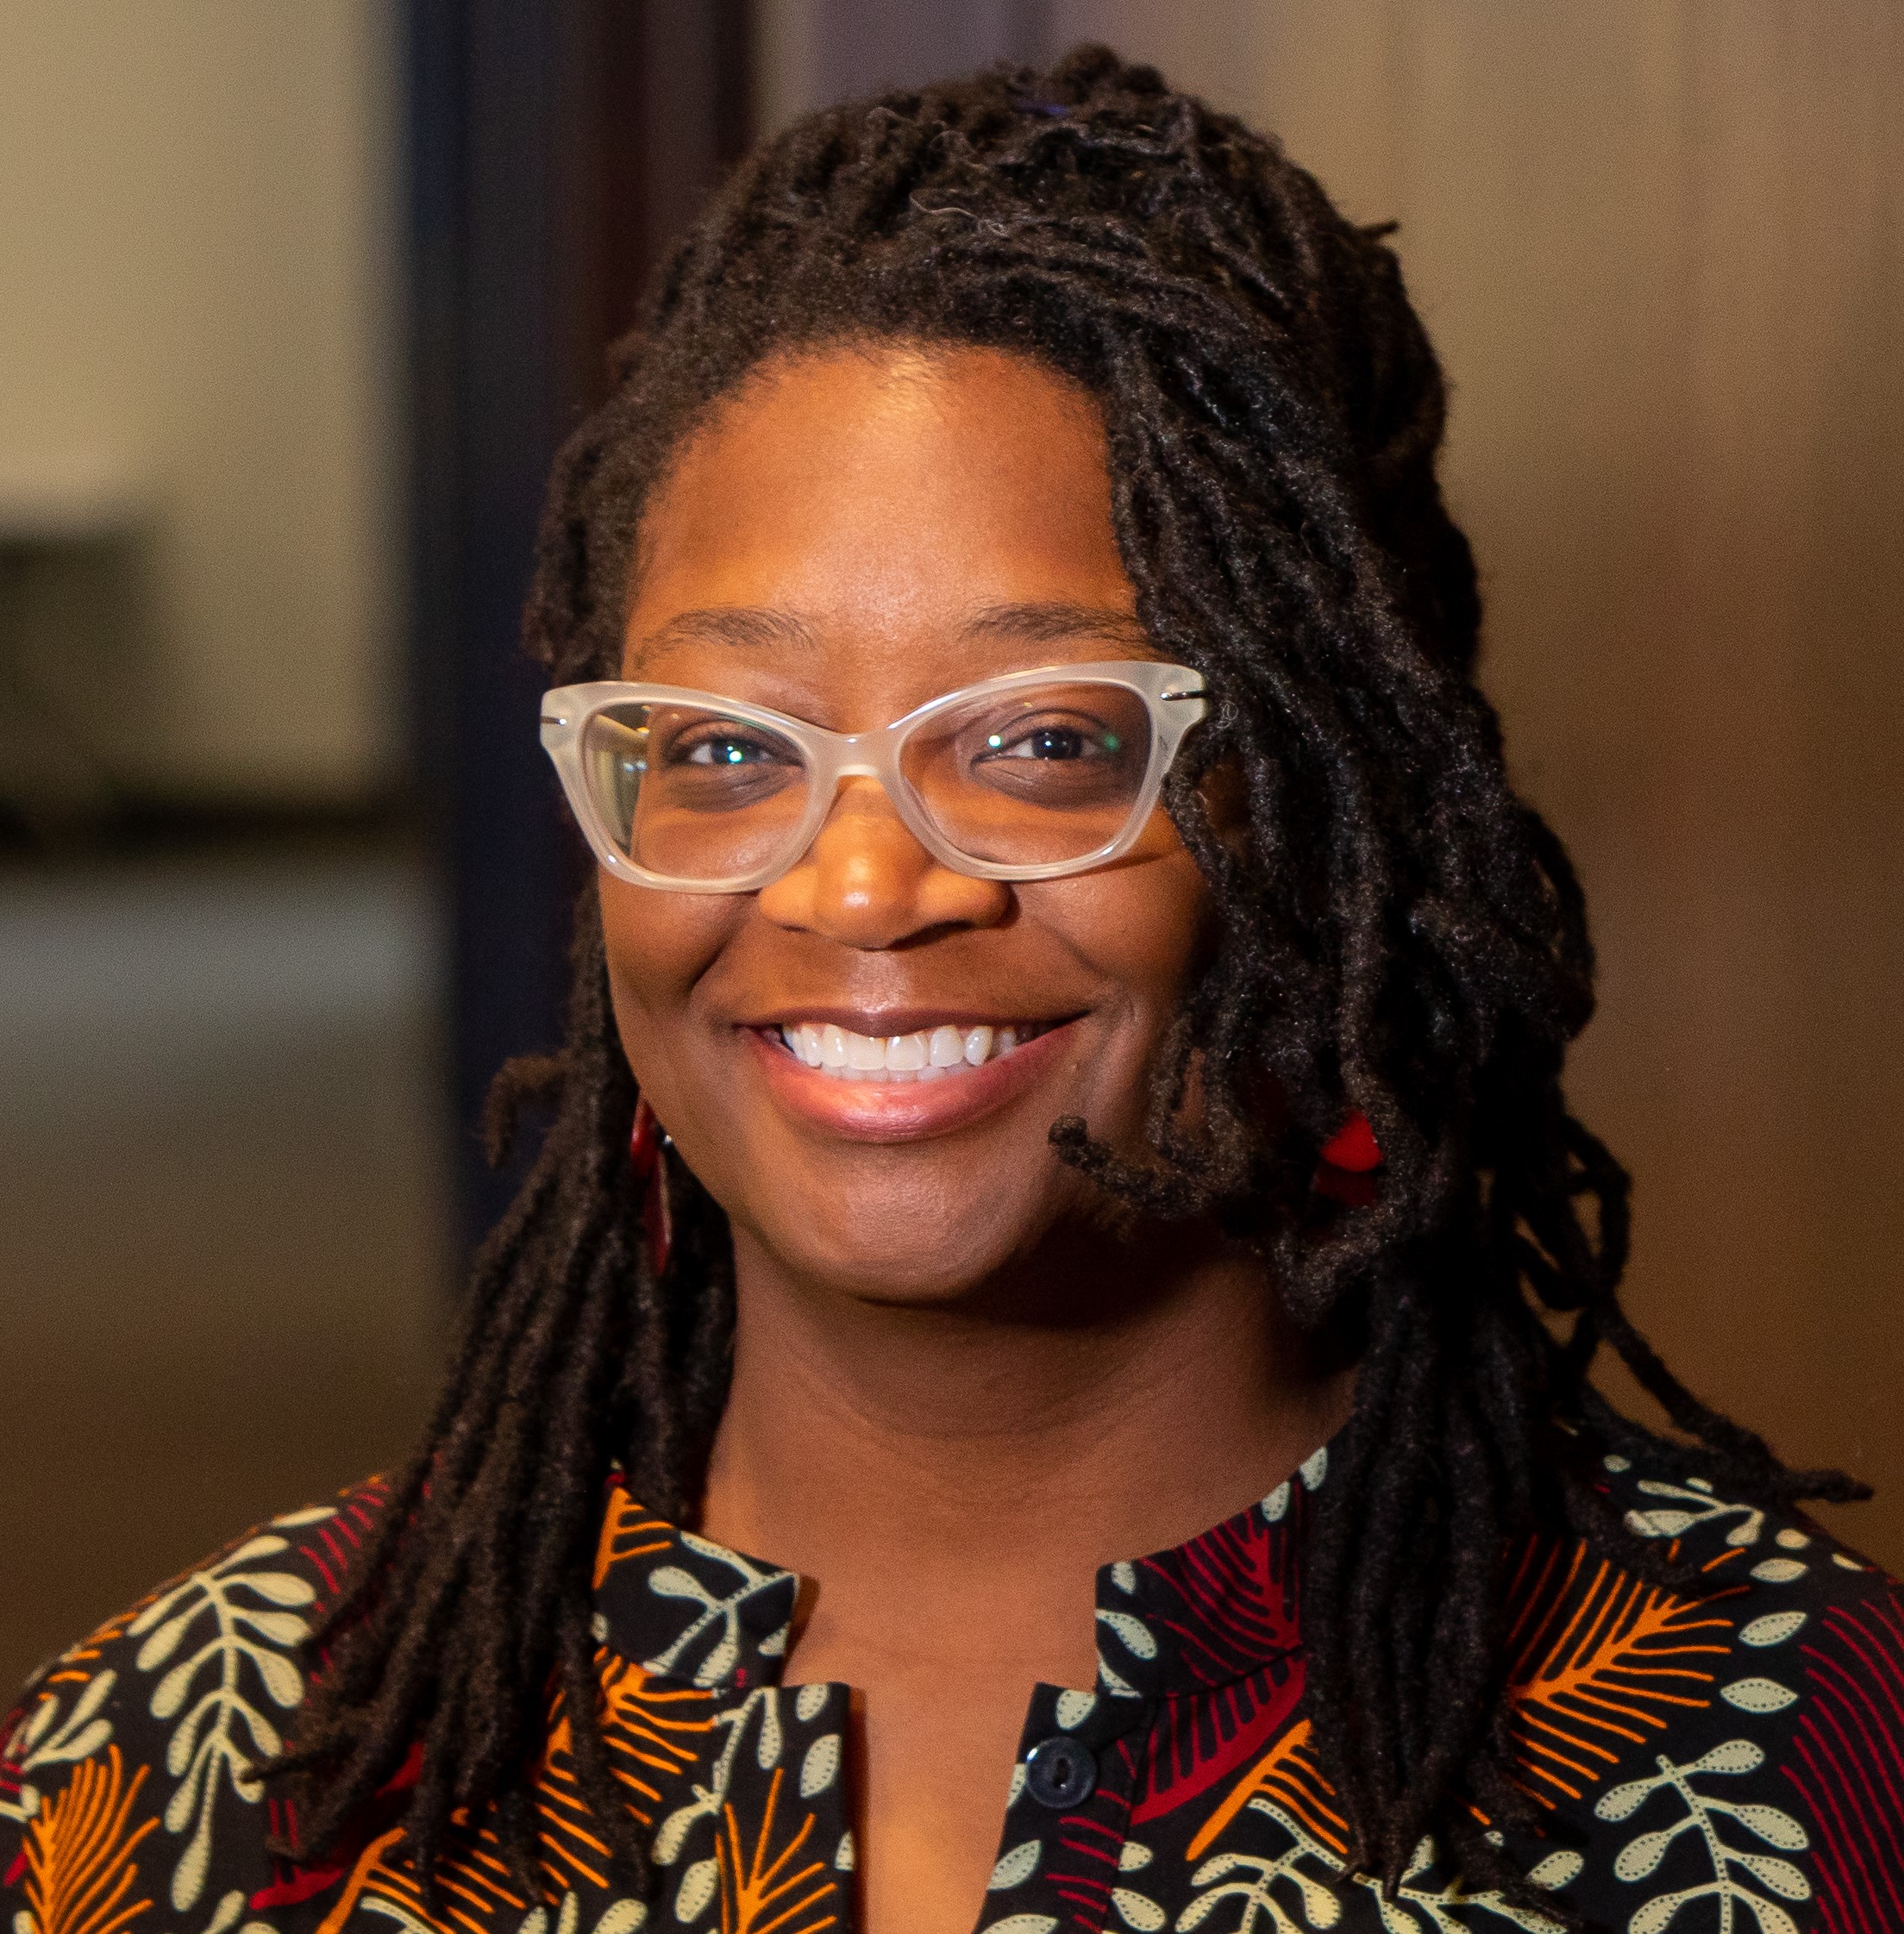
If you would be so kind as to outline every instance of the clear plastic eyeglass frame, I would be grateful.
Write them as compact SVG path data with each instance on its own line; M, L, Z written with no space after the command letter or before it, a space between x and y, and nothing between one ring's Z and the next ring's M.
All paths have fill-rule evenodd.
M970 876L1010 882L1057 878L1105 866L1129 850L1144 829L1183 737L1207 712L1201 675L1190 667L1147 660L1048 665L964 686L927 703L885 727L861 734L843 735L781 712L705 692L659 685L603 680L550 690L543 696L540 741L553 761L577 822L602 866L618 879L676 892L730 893L759 891L790 870L810 851L846 778L866 777L879 781L905 825L924 848L947 867ZM906 742L922 729L972 701L1053 683L1116 685L1143 699L1150 718L1148 766L1118 834L1080 855L1050 862L1006 864L962 853L935 824L901 767ZM626 705L677 705L716 710L724 718L764 727L797 747L805 763L811 798L771 861L744 873L717 879L678 877L650 871L618 848L587 779L583 743L590 721L606 709Z

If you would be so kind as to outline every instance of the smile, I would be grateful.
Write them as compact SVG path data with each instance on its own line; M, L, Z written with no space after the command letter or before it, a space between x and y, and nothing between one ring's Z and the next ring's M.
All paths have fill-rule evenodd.
M949 1023L882 1037L856 1033L831 1023L787 1023L772 1031L789 1052L809 1067L841 1080L881 1083L926 1083L967 1075L973 1070L1009 1056L1025 1043L1047 1031L1051 1023L1023 1022L974 1025Z

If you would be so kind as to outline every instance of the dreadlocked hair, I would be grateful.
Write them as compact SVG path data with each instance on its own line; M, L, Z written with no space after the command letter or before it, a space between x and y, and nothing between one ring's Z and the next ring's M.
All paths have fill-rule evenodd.
M1647 1569L1594 1476L1600 1455L1649 1439L1588 1386L1595 1349L1610 1344L1672 1419L1680 1464L1762 1503L1863 1494L1838 1473L1788 1471L1757 1436L1698 1403L1632 1328L1616 1297L1627 1242L1626 1176L1563 1099L1563 1055L1592 1011L1592 960L1581 893L1561 844L1507 783L1496 717L1473 680L1481 613L1470 551L1439 496L1443 380L1382 231L1351 225L1275 144L1102 48L1080 48L1048 72L1016 69L830 109L799 122L746 162L664 271L638 333L617 351L615 395L571 440L556 466L527 617L528 643L558 685L616 674L642 507L685 436L767 360L879 340L1014 351L1083 389L1105 427L1117 539L1156 650L1200 669L1212 702L1164 796L1220 911L1220 939L1166 1040L1141 1151L1113 1151L1074 1118L1053 1126L1058 1154L1143 1213L1214 1216L1261 1247L1267 1280L1304 1325L1346 1324L1361 1353L1354 1411L1325 1486L1304 1582L1308 1711L1358 1866L1393 1885L1428 1831L1469 1879L1530 1899L1489 1827L1531 1822L1500 1718L1504 1558L1518 1538L1557 1524ZM532 1091L556 1101L538 1160L478 1260L461 1353L425 1439L319 1637L326 1659L287 1759L305 1855L335 1842L421 1743L408 1829L426 1873L458 1808L485 1811L519 1868L535 1859L530 1783L554 1695L566 1707L581 1787L639 1883L645 1858L601 1740L590 1627L590 1552L612 1461L651 1509L690 1518L726 1386L733 1317L731 1251L723 1211L677 1165L673 1260L656 1280L625 1151L637 1092L613 1029L593 894L581 906L567 1040L559 1057L501 1077L498 1123ZM1343 1209L1312 1187L1319 1148L1352 1108L1370 1122L1385 1162L1373 1205ZM1242 836L1212 824L1203 781L1220 773L1241 801ZM1265 1129L1265 1078L1286 1100Z

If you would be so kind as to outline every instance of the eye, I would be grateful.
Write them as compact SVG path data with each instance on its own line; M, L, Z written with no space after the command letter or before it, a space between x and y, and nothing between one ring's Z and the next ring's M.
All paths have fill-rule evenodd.
M781 761L785 757L784 749L770 741L750 735L744 728L727 725L685 735L670 748L672 763L726 769Z
M1101 728L1049 723L1024 722L1002 731L987 734L980 759L1009 758L1052 761L1072 761L1113 756L1123 748L1119 735Z

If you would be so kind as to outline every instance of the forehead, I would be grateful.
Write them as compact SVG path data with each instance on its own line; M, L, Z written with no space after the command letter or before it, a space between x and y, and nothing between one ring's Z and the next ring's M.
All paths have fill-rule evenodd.
M686 441L645 511L629 627L627 670L642 677L686 683L691 666L728 652L746 665L778 664L796 650L865 667L897 656L930 679L984 675L1011 647L980 626L991 645L974 648L970 618L1002 607L1059 606L1130 614L1135 596L1113 538L1104 430L1087 395L1035 362L1002 352L884 345L805 354L767 364ZM676 635L683 613L784 613L799 623L686 627L722 637Z

